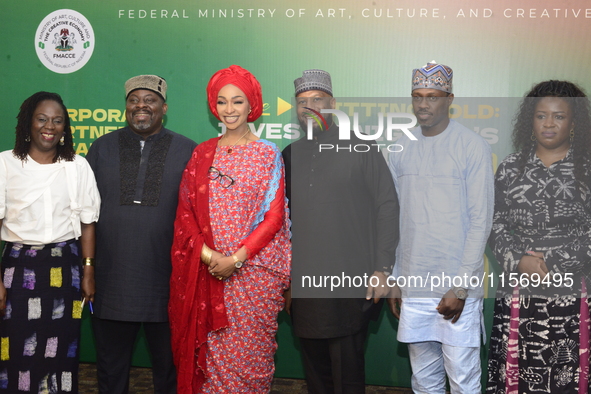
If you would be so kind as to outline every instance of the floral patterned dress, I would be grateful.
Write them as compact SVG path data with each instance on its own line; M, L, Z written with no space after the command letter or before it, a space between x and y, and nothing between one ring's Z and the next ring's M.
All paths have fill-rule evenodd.
M490 243L497 260L502 267L505 286L499 289L499 297L496 301L489 356L487 393L589 393L589 300L587 293L591 268L591 196L588 184L575 182L572 150L564 158L547 168L533 152L529 158L522 174L518 164L520 153L510 154L497 169L495 184L495 213ZM544 259L550 272L550 281L546 283L512 288L508 280L511 273L519 279L517 266L522 256L530 250L544 253Z
M181 186L180 203L175 226L175 244L173 248L173 272L171 290L171 324L173 335L173 349L180 349L191 337L190 330L185 332L182 326L206 324L205 301L198 301L198 296L190 298L192 283L178 285L196 270L203 270L199 251L192 245L196 240L187 233L211 232L214 249L228 256L245 245L249 256L244 265L223 282L223 304L212 301L214 311L225 308L226 324L208 331L206 342L206 363L192 362L202 345L197 343L197 350L182 354L177 350L176 359L177 369L185 370L186 362L193 363L193 376L204 375L203 385L193 380L191 392L212 393L262 393L270 391L274 370L274 356L276 349L277 316L284 304L283 292L288 288L291 262L291 249L287 203L284 193L284 171L280 152L275 145L265 140L259 140L245 145L234 146L230 155L227 147L204 148L205 143L198 147L187 167ZM201 171L198 164L200 157L215 154L212 164L219 176L207 179L209 191L209 221L211 230L191 220L196 213L195 197L205 189L193 175ZM192 256L183 274L180 269L184 256ZM183 377L178 393L190 392ZM195 310L196 322L188 312L178 315L183 310ZM195 305L187 309L188 304Z

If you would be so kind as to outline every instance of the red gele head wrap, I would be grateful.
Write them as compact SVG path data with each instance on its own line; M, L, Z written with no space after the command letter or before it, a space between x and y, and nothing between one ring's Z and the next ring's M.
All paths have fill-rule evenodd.
M222 69L216 72L211 78L208 84L207 89L208 102L210 110L216 118L220 119L217 109L217 103L219 91L226 85L231 84L237 87L244 92L251 107L251 111L247 119L248 123L260 118L263 109L262 92L261 86L257 79L247 70L237 65L233 65L228 68Z

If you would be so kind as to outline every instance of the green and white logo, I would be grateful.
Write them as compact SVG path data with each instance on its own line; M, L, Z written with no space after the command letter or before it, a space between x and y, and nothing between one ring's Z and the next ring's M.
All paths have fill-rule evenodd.
M35 46L37 55L39 59L45 67L54 72L62 74L66 74L74 72L82 68L90 59L94 50L95 38L91 24L83 15L76 11L68 9L61 9L53 12L46 16L38 26L35 36Z

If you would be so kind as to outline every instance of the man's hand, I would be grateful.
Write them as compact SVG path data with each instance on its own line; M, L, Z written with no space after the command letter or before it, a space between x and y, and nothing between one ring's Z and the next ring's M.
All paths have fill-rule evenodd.
M390 290L387 285L387 277L383 272L375 271L372 275L369 280L366 296L366 299L369 300L373 297L374 303L378 303L380 299L385 297L389 295ZM372 283L376 284L376 286L372 286ZM375 277L378 279L371 279Z
M459 300L451 289L442 297L440 302L436 308L439 313L443 315L444 319L448 320L452 319L451 324L456 323L459 319L462 313L465 304L465 300Z
M285 302L284 309L290 316L291 314L291 299L292 301L291 292L291 285L283 294L283 295Z
M402 304L401 291L396 283L390 290L387 301L390 310L394 316L398 319L400 319L400 309Z

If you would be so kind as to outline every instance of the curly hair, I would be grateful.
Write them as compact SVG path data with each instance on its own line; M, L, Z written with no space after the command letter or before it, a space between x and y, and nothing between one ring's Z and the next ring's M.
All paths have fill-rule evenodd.
M75 154L69 116L66 108L59 94L41 91L34 94L25 100L22 104L17 118L16 135L15 145L13 151L14 156L22 161L26 161L30 148L31 142L30 140L33 115L39 104L43 101L50 100L59 104L64 112L64 145L58 144L56 147L56 153L53 159L54 164L57 160L74 161Z
M573 114L574 130L574 136L571 144L574 160L574 175L577 182L585 183L589 182L585 174L589 172L587 168L591 162L591 115L590 104L584 91L574 83L566 81L549 80L537 84L530 90L521 103L519 110L514 120L514 127L512 137L513 145L516 150L521 152L518 163L521 173L524 172L526 163L531 154L536 148L537 142L531 140L535 108L542 97L562 97L568 104Z

